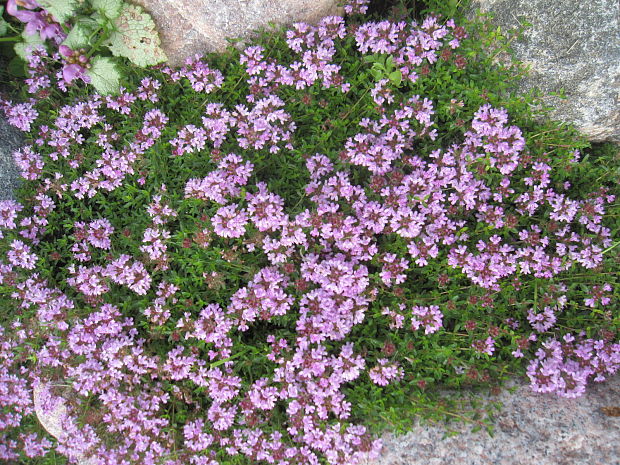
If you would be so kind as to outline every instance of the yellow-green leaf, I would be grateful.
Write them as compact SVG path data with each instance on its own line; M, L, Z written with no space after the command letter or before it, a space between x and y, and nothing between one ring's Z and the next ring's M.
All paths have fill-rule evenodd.
M60 23L64 23L70 19L73 16L79 5L79 3L75 0L39 0L38 3L54 17L54 19Z
M122 0L91 0L91 4L94 9L102 13L106 17L111 20L118 18L121 14Z
M72 29L67 36L63 42L63 44L74 50L77 50L81 48L89 46L89 36L93 33L94 29L92 25L78 22Z
M157 64L167 60L167 58L160 46L160 39L154 23L152 19L141 7L127 4L123 4L121 14L114 21L115 30L111 34L109 38L108 45L112 53L116 56L122 56L127 58L135 64L139 66L147 66Z
M91 60L91 67L87 71L88 76L90 77L91 83L100 94L105 95L118 93L120 84L121 75L117 68L116 64L112 58L108 57L102 57L98 56Z

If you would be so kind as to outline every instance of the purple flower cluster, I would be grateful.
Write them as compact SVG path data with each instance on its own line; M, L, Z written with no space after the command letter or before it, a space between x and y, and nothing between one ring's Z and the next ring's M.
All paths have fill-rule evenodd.
M0 328L0 459L10 462L19 460L20 456L18 451L23 450L27 457L39 457L45 455L52 445L48 439L40 437L36 434L20 432L17 440L9 434L12 429L19 427L23 418L27 417L33 413L33 401L32 384L34 380L32 374L22 365L19 353L28 353L26 342L32 335L30 331L25 329L17 320L9 329Z
M219 70L211 68L201 55L196 55L187 59L185 65L178 70L174 70L168 67L162 67L162 71L174 82L186 79L190 84L193 90L197 92L203 92L207 94L211 93L222 86L224 79L223 75Z
M138 249L148 255L148 260L156 264L157 269L166 270L168 267L169 258L167 253L168 249L166 242L171 238L171 232L163 227L166 223L177 217L178 213L167 204L162 201L162 195L155 195L151 204L147 207L147 211L152 220L152 226L145 229L142 240L143 245ZM166 191L166 186L162 184L161 189L164 194Z
M86 262L91 260L90 247L101 248L99 249L109 250L111 246L111 235L115 231L108 219L104 219L94 220L88 224L79 221L75 223L76 231L74 235L76 241L72 247L73 257L80 262Z
M442 326L443 316L438 306L434 305L428 307L414 306L412 310L412 317L411 324L413 330L418 330L423 326L425 330L425 334L430 334L439 330Z
M475 340L472 344L472 348L474 348L476 352L487 355L492 356L495 351L495 345L496 341L490 336L483 340Z
M227 203L229 199L239 196L240 192L240 186L244 186L247 182L253 170L253 164L249 162L244 162L243 158L232 153L222 158L218 164L218 169L211 171L207 176L202 179L191 178L186 184L185 189L185 197L216 202L222 204Z
M536 352L536 358L529 363L527 373L533 390L537 392L553 392L562 397L571 398L580 397L584 392L588 381L592 376L597 381L603 381L609 376L617 372L620 368L620 344L602 340L586 339L582 333L576 337L569 333L560 340L551 338L542 343L542 347Z
M51 57L55 63L62 63L62 68L54 76L56 86L62 91L66 91L73 81L80 80L87 83L91 80L86 72L90 65L90 58L85 49L73 50L62 42L67 38L66 27L53 13L44 9L35 0L8 0L6 12L25 24L24 33L30 36L36 35L43 41L50 41L54 46L56 50ZM50 71L41 66L41 60L48 57L44 47L40 45L28 45L27 50L31 55L28 59L29 72L32 77L25 82L29 85L29 89L32 94L40 89L45 89L51 86ZM39 70L38 76L32 75L35 69ZM42 97L46 94L38 94Z
M35 108L35 103L34 99L29 102L20 103L16 104L11 101L0 99L0 109L4 112L9 124L25 132L29 132L32 125L39 115L37 110Z
M440 25L436 17L427 17L419 28L412 28L405 22L394 23L390 21L368 22L359 27L354 36L359 50L362 54L388 54L394 57L394 61L403 77L414 83L418 78L419 66L423 63L434 64L438 59L440 50L447 44L450 49L458 48L461 42L467 35L464 29L450 20L444 25ZM366 2L358 1L356 6Z
M368 10L368 5L370 2L370 0L349 0L344 6L345 13L350 15L353 14L366 14Z
M399 367L397 362L390 362L386 359L377 359L378 365L369 370L369 376L374 383L380 386L385 386L396 380L400 380L404 375L403 369Z
M611 285L606 283L601 286L597 285L593 286L591 290L591 297L585 299L584 304L589 307L594 308L600 305L602 307L607 306L611 303L612 299L612 295L611 293L613 289Z
M143 127L136 133L134 141L117 151L111 147L104 150L94 169L88 171L82 176L71 183L71 189L77 198L92 197L100 190L112 191L120 187L127 176L135 173L133 165L148 149L152 147L160 136L168 121L167 117L159 110L155 109L145 113Z

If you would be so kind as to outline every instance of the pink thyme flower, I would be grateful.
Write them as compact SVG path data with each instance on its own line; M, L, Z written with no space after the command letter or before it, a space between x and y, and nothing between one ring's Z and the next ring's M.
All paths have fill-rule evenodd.
M16 227L15 219L17 218L19 212L23 209L22 205L12 200L2 200L0 203L0 228L11 229L17 228Z
M601 306L606 306L610 304L612 300L612 293L613 287L608 283L606 283L601 286L597 285L592 287L590 297L584 300L585 305L592 308L596 308L598 303Z
M145 295L150 288L152 280L143 263L139 261L133 261L133 263L129 264L132 257L123 253L119 258L109 263L104 272L105 276L117 284L124 285L128 287L139 295Z
M495 340L491 337L489 337L485 340L477 340L472 343L472 347L479 353L483 353L490 356L494 354L495 348Z
M412 317L411 321L412 329L417 330L424 326L425 328L425 334L431 334L437 331L442 327L443 323L442 324L443 315L438 306L433 305L431 306L414 306L412 310Z
M219 208L212 219L215 233L221 237L232 238L238 238L244 235L246 226L248 222L248 218L245 209L238 209L238 205L233 204Z
M38 259L37 255L31 252L31 247L19 240L13 240L11 243L11 249L7 253L7 258L12 265L28 269L34 269L35 266Z
M386 359L377 359L378 365L369 370L369 377L371 378L372 382L380 386L386 386L403 378L404 372L397 362L390 362Z
M86 238L91 245L98 248L109 250L111 246L111 241L110 236L114 233L114 228L106 218L91 221L88 226L87 236Z
M13 102L0 99L0 108L5 113L8 123L24 132L30 132L32 125L37 118L39 114L35 107L34 101L32 101L15 104Z
M370 2L370 0L348 0L344 6L345 13L350 15L355 14L365 14L368 9L368 5Z

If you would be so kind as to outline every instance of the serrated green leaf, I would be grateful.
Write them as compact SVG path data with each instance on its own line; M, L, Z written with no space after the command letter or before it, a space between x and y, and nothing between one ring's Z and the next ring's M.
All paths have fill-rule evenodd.
M94 12L90 17L98 24L101 26L104 26L110 22L110 21L106 16L101 14L98 12Z
M54 17L54 19L60 23L64 23L72 17L80 4L75 0L39 0L38 3Z
M122 0L91 0L91 4L94 9L102 13L106 17L111 20L118 18L121 14Z
M122 10L120 16L114 20L115 29L111 34L109 38L109 47L112 53L116 56L122 56L128 58L135 64L142 67L157 64L167 60L167 58L160 46L160 40L154 23L151 17L140 7L133 5L123 4Z
M114 94L118 92L120 84L121 75L117 68L115 61L109 57L96 57L91 60L91 67L86 71L91 80L91 83L100 94L105 95Z
M29 50L37 46L45 44L38 33L29 35L24 31L22 34L23 42L19 42L14 45L14 49L16 54L24 60L26 60L27 55L29 54Z
M69 33L66 38L63 42L63 44L74 50L89 46L89 38L94 30L93 26L86 23L78 22L72 29Z

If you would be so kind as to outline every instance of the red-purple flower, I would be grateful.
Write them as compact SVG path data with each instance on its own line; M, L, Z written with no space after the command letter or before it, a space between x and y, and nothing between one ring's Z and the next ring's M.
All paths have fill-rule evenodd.
M88 58L81 51L75 51L65 45L60 45L59 50L61 54L65 57L65 63L62 70L62 74L63 80L67 83L69 83L76 79L82 79L85 75Z
M58 44L62 42L66 36L62 30L61 26L54 19L51 15L44 10L38 11L31 11L41 6L34 0L8 0L6 9L7 13L15 17L26 24L25 31L27 35L32 35L39 33L43 40L52 40ZM18 6L23 8L25 9L18 9Z

